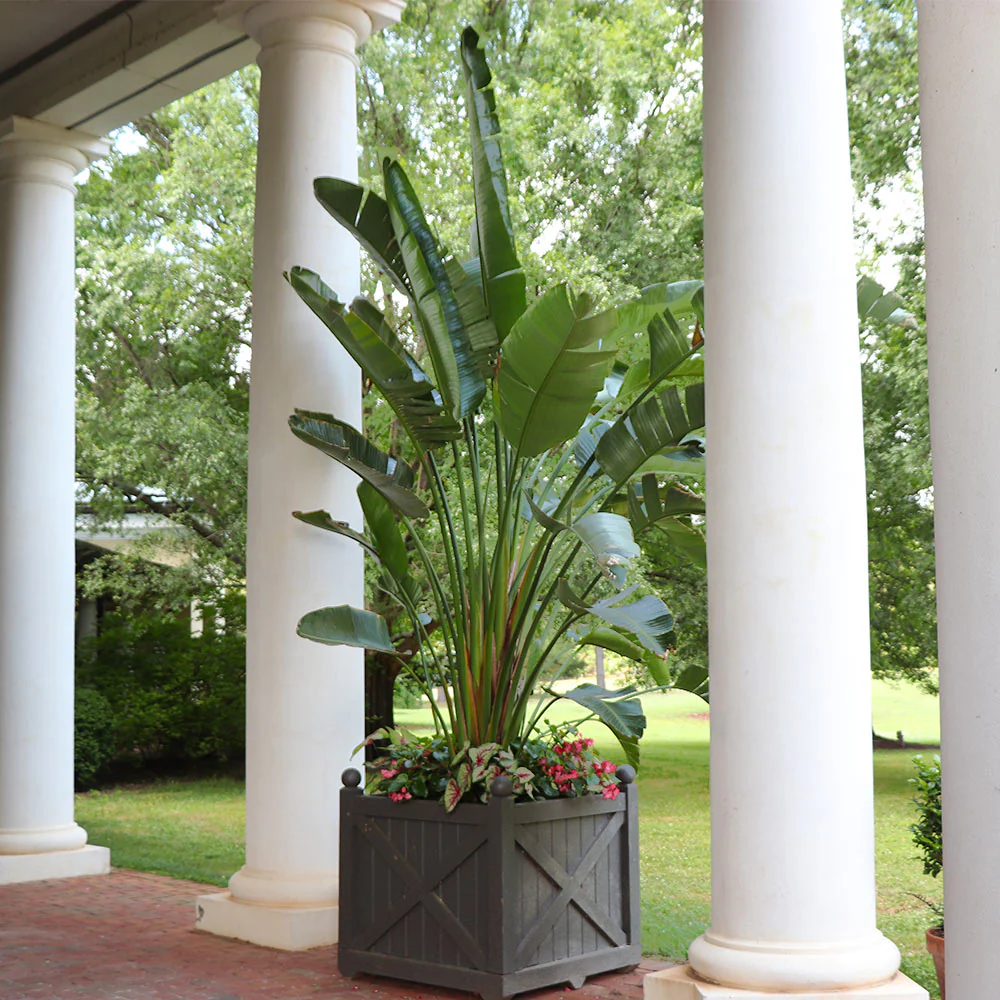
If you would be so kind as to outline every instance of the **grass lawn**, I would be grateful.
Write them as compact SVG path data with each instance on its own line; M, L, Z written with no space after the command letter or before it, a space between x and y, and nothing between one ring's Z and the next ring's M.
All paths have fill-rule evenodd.
M693 717L705 711L705 704L693 696L681 693L644 698L649 725L643 744L643 766L640 779L644 951L681 960L687 945L707 924L710 911L710 841L707 719ZM94 843L110 846L114 865L222 885L243 862L243 786L229 778L192 781L167 781L145 786L127 786L77 796L77 817ZM913 819L908 782L912 752L888 750L875 753L876 837L879 927L901 947L904 972L938 996L931 960L924 949L923 936L934 917L910 892L940 900L941 884L923 875L908 830ZM911 743L938 741L937 699L909 688L874 682L874 726L880 734L892 736L900 729ZM428 710L399 711L398 722L416 729L430 722Z

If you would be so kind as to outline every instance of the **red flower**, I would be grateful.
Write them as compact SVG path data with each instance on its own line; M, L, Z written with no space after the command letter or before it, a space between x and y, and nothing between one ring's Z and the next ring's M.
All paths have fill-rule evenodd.
M620 793L620 789L618 785L608 785L603 790L603 798L613 800L617 798Z
M408 800L412 798L411 794L405 786L397 792L390 792L389 797L391 801L398 802Z
M399 773L397 769L393 768L383 768L379 770L383 779L392 779Z

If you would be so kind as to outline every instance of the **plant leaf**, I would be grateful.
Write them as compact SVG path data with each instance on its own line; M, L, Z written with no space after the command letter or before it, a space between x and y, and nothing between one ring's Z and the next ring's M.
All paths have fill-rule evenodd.
M355 302L350 313L318 275L306 269L295 267L286 278L300 297L327 327L378 388L407 432L422 449L432 449L461 435L461 428L448 413L443 401L418 364L407 354L378 311L367 302L365 310Z
M556 535L568 527L566 524L552 517L536 503L526 488L523 492L524 499L531 517L526 518L536 520L545 529ZM557 506L557 503L552 506Z
M413 290L412 302L433 365L438 387L454 418L459 421L474 412L485 397L486 384L478 366L462 316L462 312L436 239L427 222L415 192L405 172L398 162L387 158L383 162L383 174L390 217Z
M289 425L295 435L353 471L382 495L391 506L405 516L416 518L427 517L429 510L421 499L408 488L413 482L413 474L409 466L383 452L347 423L339 420L328 414L297 410L289 419Z
M307 613L298 623L297 632L302 637L328 645L344 645L391 653L395 651L385 620L378 614L354 608L348 605L328 607Z
M639 741L647 724L640 701L636 698L624 697L630 689L622 691L612 691L590 684L584 684L565 693L563 697L577 703L595 714L615 735L622 747L630 764L638 770L639 764Z
M592 314L589 296L573 297L565 283L548 290L517 321L504 343L497 382L498 418L503 435L521 455L529 457L539 454L573 437L582 425L613 364L616 351L600 349L597 345L614 329L614 316L608 313Z
M305 523L354 540L374 557L379 559L379 553L371 542L362 534L351 528L348 523L334 520L329 513L324 510L316 510L309 512L293 511L292 516Z
M689 665L683 669L673 681L671 686L676 689L690 692L699 696L708 703L709 699L709 673L705 667L697 665Z
M328 213L351 233L370 255L377 266L387 275L398 290L408 297L413 295L406 274L402 255L393 230L386 201L370 190L341 178L319 177L313 183L315 197Z
M690 472L703 471L703 451L699 441L690 436L704 426L704 384L696 383L685 388L683 403L676 386L669 385L623 414L602 436L594 452L598 465L615 483L624 483L641 470L656 456L690 461Z
M579 640L578 645L593 645L609 650L646 666L654 680L659 686L670 686L672 682L669 669L664 658L647 650L642 646L612 629L595 629Z
M703 515L705 511L705 499L689 491L673 485L661 488L655 475L650 473L642 476L641 484L631 484L627 491L627 508L633 531L637 535L665 519L686 515Z
M358 485L357 493L363 510L366 525L378 558L392 578L405 588L409 579L409 561L405 542L390 505L384 496L367 483L363 482Z
M566 607L580 614L592 614L614 627L630 633L649 651L662 657L674 646L675 638L673 617L666 605L657 597L649 595L627 605L620 603L634 593L636 585L610 598L587 605L571 589L565 579L560 579L557 590L559 598Z
M867 319L913 329L917 326L916 318L906 309L902 298L894 292L886 293L882 285L870 277L862 276L857 283L857 301L859 318L863 321Z
M461 800L463 793L458 784L454 778L449 778L446 784L442 801L446 812L451 812L457 807Z
M466 87L466 105L470 128L479 256L486 298L500 341L504 340L516 321L526 310L526 279L516 253L514 236L509 212L507 183L500 145L501 130L497 116L491 74L476 32L467 27L461 37L461 58Z
M595 512L583 516L572 524L571 529L584 543L594 556L605 577L613 582L619 590L624 587L629 563L641 553L634 541L632 527L626 518L611 512Z

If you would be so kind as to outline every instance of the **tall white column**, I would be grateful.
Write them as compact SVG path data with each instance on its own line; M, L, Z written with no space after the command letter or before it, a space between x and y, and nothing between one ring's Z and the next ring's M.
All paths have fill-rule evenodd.
M0 512L0 883L108 872L108 849L86 845L87 833L74 822L75 396L75 287L74 178L91 160L107 154L108 143L94 137L26 119L12 118L0 123Z
M921 118L927 258L927 323L934 492L939 655L941 691L947 982L948 1000L975 1000L1000 993L1000 851L1000 486L1000 189L996 167L1000 159L1000 4L993 2L924 2L919 5Z
M899 951L876 929L865 477L847 115L840 4L834 0L706 0L704 26L704 161L708 466L707 497L711 712L712 926L689 947L690 966L646 978L650 998L811 996L839 989L837 996L926 998L926 992L898 975Z
M339 777L364 735L363 652L315 645L296 636L296 623L305 612L327 605L364 605L362 552L349 541L310 528L291 518L291 510L325 508L337 518L361 525L355 476L291 436L286 420L296 407L329 412L361 428L361 371L283 280L282 273L299 264L319 272L342 300L350 301L359 291L358 244L315 201L311 184L318 175L357 179L356 48L374 29L396 19L403 4L386 0L274 2L238 6L246 31L260 43L261 84L255 239L247 559L247 863L230 881L230 892L198 899L198 928L268 946L297 949L332 943L337 940Z

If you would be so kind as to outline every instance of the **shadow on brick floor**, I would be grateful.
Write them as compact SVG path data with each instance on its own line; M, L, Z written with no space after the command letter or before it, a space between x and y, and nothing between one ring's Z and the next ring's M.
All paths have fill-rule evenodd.
M0 886L0 1000L297 1000L320 997L357 1000L461 1000L470 995L367 976L347 981L336 972L336 947L284 953L193 931L194 899L217 888L165 877L115 870L112 875ZM596 976L574 994L574 1000L642 1000L642 975L667 965L647 960L632 973ZM553 1000L566 992L557 988L524 995L529 1000Z

